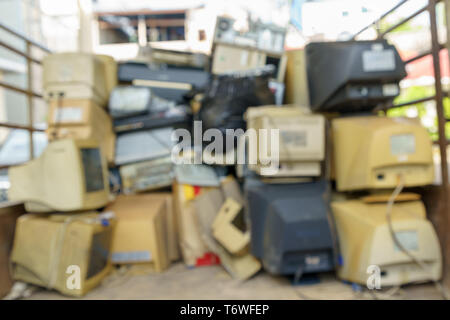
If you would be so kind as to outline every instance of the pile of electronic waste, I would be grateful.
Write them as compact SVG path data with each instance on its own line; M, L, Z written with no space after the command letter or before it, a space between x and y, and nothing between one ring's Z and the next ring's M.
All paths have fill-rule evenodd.
M439 243L419 196L407 189L431 184L433 180L433 163L430 137L417 120L376 115L376 108L399 95L399 81L406 75L404 65L394 47L381 40L308 44L304 49L284 52L284 30L271 29L272 38L261 41L257 30L247 35L233 33L229 19L219 17L211 57L185 53L154 50L152 62L132 61L118 64L109 56L78 53L51 54L44 59L44 89L49 108L47 135L50 143L41 155L27 164L10 169L10 200L25 202L27 213L18 219L11 258L13 279L78 296L82 295L100 283L114 265L142 263L150 265L156 271L162 271L181 258L188 267L221 264L235 279L248 279L262 269L272 274L301 276L336 270L340 279L365 285L372 265L378 268L382 287L422 281L438 281L443 271ZM77 271L81 277L79 282L68 280ZM210 147L209 142L216 142L213 152L205 153ZM277 132L269 137L264 132Z

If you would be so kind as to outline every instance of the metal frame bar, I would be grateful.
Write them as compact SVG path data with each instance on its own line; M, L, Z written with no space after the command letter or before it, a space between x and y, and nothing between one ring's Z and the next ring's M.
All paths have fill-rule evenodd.
M9 27L4 24L0 22L0 28L13 35L29 43L33 46L38 48L47 53L51 53L51 50L39 43L31 39L22 33L18 31L13 29L14 28Z
M384 111L389 109L403 107L425 102L430 101L435 99L435 95L413 100L398 104L391 104L383 106L381 107L383 108L376 109L376 111L380 111L384 110Z
M435 98L438 123L439 144L440 148L441 160L442 185L443 191L447 194L449 190L449 181L447 161L447 142L445 128L446 121L444 113L443 99L445 96L442 89L440 64L440 58L439 54L440 50L440 45L438 39L436 11L435 9L437 2L436 0L429 0L428 9L430 17L430 23L432 46L431 54L433 59L433 67L435 78ZM447 211L449 211L450 209L447 198L446 204Z
M41 64L41 61L38 60L31 57L18 49L7 44L3 42L0 42L0 45L9 50L29 60L33 61L34 63Z
M43 132L46 130L42 129L34 128L26 125L14 124L10 123L6 123L0 122L0 127L4 127L12 129L17 129L28 130L38 132Z
M355 40L358 35L359 35L368 29L373 26L376 26L380 21L393 12L398 8L407 2L409 1L407 0L403 0L399 2L399 3L389 10L382 15L376 20L359 31L355 34L353 35L352 40Z
M46 53L50 53L50 50L44 46L34 41L23 34L1 23L0 24L0 29L1 29L25 42L25 51L22 51L12 46L1 40L0 41L0 46L1 46L14 53L25 58L27 67L27 89L25 89L0 81L0 87L23 94L27 96L28 110L28 126L24 126L8 123L0 123L0 127L15 129L21 129L28 130L30 142L29 143L29 149L30 159L34 159L34 148L33 133L37 131L44 131L33 127L34 105L34 98L42 98L42 95L33 91L33 63L41 65L41 61L32 57L32 51L34 46ZM1 166L0 169L8 168L10 166Z
M20 93L38 98L43 98L42 95L39 94L34 92L27 89L20 88L16 86L11 85L2 81L0 81L0 87L6 88L6 89L14 91Z
M380 33L378 37L381 38L388 34L407 22L412 19L429 9L428 5L427 5L423 7L409 16L403 19L399 22L386 30Z

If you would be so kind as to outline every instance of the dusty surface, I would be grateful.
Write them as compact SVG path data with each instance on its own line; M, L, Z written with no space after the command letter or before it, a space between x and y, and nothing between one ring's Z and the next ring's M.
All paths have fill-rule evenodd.
M293 286L288 278L271 276L263 271L253 278L245 282L241 282L234 280L219 266L202 267L191 269L186 268L182 263L177 263L164 273L155 273L143 268L132 268L125 272L115 272L104 280L102 285L87 294L83 299L222 299L226 300L233 299L373 299L374 297L367 292L361 294L352 290L352 286L337 280L333 273L321 275L320 280L314 284L305 284ZM384 296L379 294L378 298L415 299L440 299L440 295L431 284L404 286L399 293L388 297L386 291ZM40 290L32 295L29 299L70 299L53 291Z

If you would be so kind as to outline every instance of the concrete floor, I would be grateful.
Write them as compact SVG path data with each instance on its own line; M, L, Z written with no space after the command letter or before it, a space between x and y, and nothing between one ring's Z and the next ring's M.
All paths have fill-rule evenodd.
M242 282L233 279L219 266L202 267L191 269L186 268L182 263L177 263L164 273L154 273L146 267L133 267L126 270L116 271L104 280L101 285L87 294L83 299L162 299L166 300L173 299L218 299L222 300L237 299L335 299L375 299L367 291L361 294L353 291L351 286L336 279L333 273L321 275L318 283L314 284L293 286L288 278L272 276L262 271L250 280ZM440 299L440 296L432 284L422 284L403 287L399 293L389 298L400 299ZM71 299L53 291L39 290L28 299ZM387 294L380 293L377 298L387 298Z

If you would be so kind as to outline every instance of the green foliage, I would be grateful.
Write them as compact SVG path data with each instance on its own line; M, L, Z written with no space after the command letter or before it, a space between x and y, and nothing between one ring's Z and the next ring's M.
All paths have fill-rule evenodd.
M407 22L399 26L390 32L392 33L397 32L406 32L417 31L423 29L424 27L420 25L412 25L410 21ZM384 20L381 21L379 27L380 25L380 31L383 32L400 22L400 18L399 20L392 23Z
M402 90L400 95L394 100L394 104L400 104L430 96L434 94L434 87L414 86ZM418 117L423 117L426 113L426 108L425 103L418 103L411 106L407 106L388 110L388 116L396 117L405 116L407 115L407 110L411 108L416 108L418 112Z
M419 86L414 86L402 90L401 94L394 100L394 104L399 104L414 100L420 99L434 95L434 87L430 86L429 87ZM409 109L416 109L419 118L422 118L427 115L427 108L433 108L435 107L430 105L423 102L424 103L419 103L409 106L394 108L387 111L387 116L392 117L406 117ZM427 127L431 137L434 141L438 139L438 129L437 116L434 120L432 125ZM444 106L444 112L447 118L450 118L450 98L445 98L443 102ZM449 140L450 138L450 123L446 123L446 135Z

